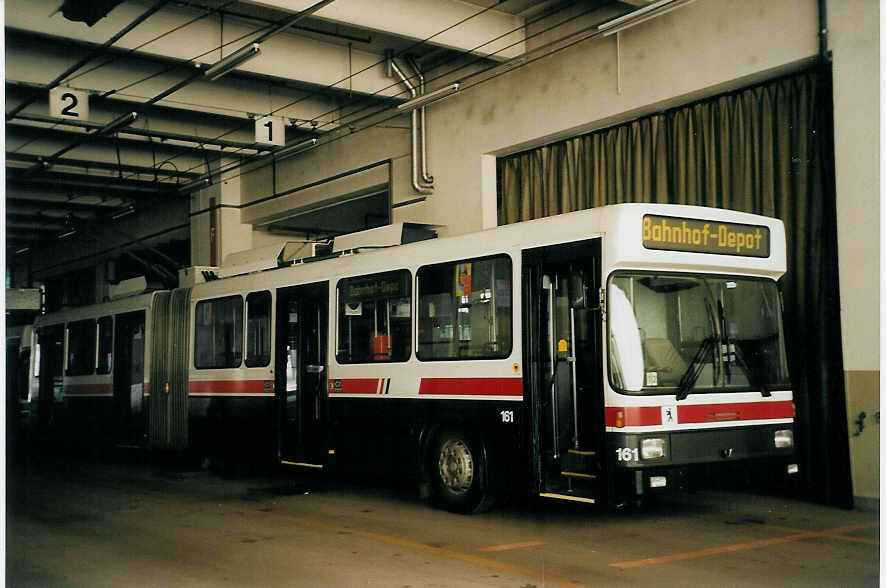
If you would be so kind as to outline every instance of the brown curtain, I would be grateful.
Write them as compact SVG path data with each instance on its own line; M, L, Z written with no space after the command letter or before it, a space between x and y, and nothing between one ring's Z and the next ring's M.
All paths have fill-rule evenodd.
M620 202L676 203L719 207L779 217L785 224L788 244L788 272L782 280L789 359L797 409L797 446L806 497L835 504L851 505L851 496L839 312L833 160L831 72L825 67L766 83L546 146L499 160L500 193L499 222L505 224Z

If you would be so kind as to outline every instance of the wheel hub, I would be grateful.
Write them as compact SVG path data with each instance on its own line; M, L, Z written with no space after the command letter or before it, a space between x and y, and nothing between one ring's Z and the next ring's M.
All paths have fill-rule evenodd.
M465 494L470 490L474 475L474 464L470 450L463 440L457 439L449 439L441 446L438 463L438 468L441 481L448 490L456 494Z

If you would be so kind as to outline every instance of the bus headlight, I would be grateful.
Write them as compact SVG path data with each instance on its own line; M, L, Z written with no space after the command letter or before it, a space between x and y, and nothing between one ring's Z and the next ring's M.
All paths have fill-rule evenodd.
M641 440L641 448L640 446L641 459L646 460L658 459L664 457L665 453L666 443L665 439L661 438L646 438Z
M778 430L774 432L774 444L776 449L788 448L793 446L793 432L789 429L784 430Z
M651 476L649 479L650 488L663 488L667 486L667 476Z

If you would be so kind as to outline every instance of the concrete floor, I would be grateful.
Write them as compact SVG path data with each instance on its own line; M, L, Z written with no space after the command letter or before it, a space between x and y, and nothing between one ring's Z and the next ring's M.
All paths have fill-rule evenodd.
M345 481L325 489L297 472L243 476L231 479L195 467L149 464L133 459L78 459L44 456L9 466L7 478L6 586L174 586L417 587L680 586L877 586L879 582L879 516L770 497L718 492L688 494L644 508L604 514L562 503L503 507L483 515L461 516L437 510L420 501L412 490Z

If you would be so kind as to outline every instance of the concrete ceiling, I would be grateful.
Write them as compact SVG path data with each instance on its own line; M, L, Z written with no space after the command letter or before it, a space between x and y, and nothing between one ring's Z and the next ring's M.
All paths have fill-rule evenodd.
M337 0L318 3L312 0L110 0L111 10L91 26L68 18L79 7L96 8L102 1L7 0L5 4L6 100L6 238L8 264L85 223L105 223L138 209L188 199L188 183L205 176L210 161L246 161L282 147L255 143L255 119L270 114L285 120L286 145L326 135L346 126L352 114L390 110L409 96L403 86L387 75L386 55L409 56L425 71L494 66L518 58L532 47L526 32L534 19L577 5L602 6L613 2L578 0L473 0ZM213 82L204 75L209 66L256 41L261 41L261 53ZM85 94L89 115L61 117L50 112L51 91ZM136 115L110 131L106 124L129 112ZM619 3L626 13L649 3L641 0Z

